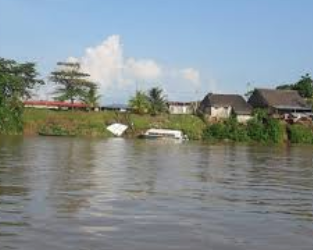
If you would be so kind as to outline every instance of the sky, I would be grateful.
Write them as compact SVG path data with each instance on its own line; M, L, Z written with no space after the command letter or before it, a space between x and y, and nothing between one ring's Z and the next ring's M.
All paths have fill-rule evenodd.
M250 88L256 87L271 88L277 85L295 82L305 73L313 73L313 1L309 0L0 0L0 57L15 59L20 62L29 61L36 62L41 76L46 79L50 72L55 69L58 61L78 61L82 66L82 70L90 74L91 79L98 83L102 104L119 103L126 103L129 98L137 89L146 90L153 86L162 87L170 101L190 101L202 99L207 92L244 94ZM39 93L37 98L51 99L54 84L48 83Z

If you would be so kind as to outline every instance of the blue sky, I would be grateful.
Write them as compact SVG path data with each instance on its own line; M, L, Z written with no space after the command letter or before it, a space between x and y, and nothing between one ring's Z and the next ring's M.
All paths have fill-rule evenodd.
M278 84L294 82L303 74L313 72L313 1L305 0L149 0L0 0L0 56L25 61L36 61L42 75L46 76L55 66L56 62L73 56L84 65L83 69L93 72L93 78L101 85L100 89L104 103L123 102L138 88L146 89L157 84L165 89L170 99L181 100L198 99L210 91L242 94L246 92L248 82L255 87L272 87ZM49 93L50 89L44 90Z

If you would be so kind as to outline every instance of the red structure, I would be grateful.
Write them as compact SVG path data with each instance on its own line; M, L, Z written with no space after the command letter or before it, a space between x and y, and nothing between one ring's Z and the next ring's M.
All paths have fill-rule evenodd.
M23 102L25 107L39 108L56 109L73 109L71 108L78 109L85 109L89 107L87 104L81 103L73 103L58 101L25 101Z

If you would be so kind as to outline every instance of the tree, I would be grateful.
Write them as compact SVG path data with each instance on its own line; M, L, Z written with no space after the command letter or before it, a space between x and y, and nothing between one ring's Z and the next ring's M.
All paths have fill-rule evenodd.
M31 91L38 85L44 84L43 80L37 78L39 74L35 68L35 64L30 62L22 63L18 63L13 60L8 60L0 57L0 98L9 99L15 97L20 99L25 98L31 98Z
M88 91L93 88L96 89L96 84L89 80L88 81L89 74L81 72L79 63L59 62L60 69L51 73L49 79L53 82L59 86L55 92L58 96L55 98L62 101L69 100L73 104L75 100L83 98L87 95Z
M293 89L298 91L301 96L305 98L312 98L313 92L313 81L310 75L308 74L303 75L305 76L301 76L301 79L295 84Z
M149 100L145 92L141 91L136 91L135 97L134 95L129 101L129 105L134 111L135 112L139 114L144 114L148 112L150 107L149 102Z
M294 89L294 85L292 84L283 84L285 85L280 85L276 87L276 89L281 90L293 90Z
M285 90L297 90L300 96L304 97L305 98L312 98L313 94L313 81L310 75L311 74L305 74L305 75L300 77L302 78L297 82L294 84L288 84L277 86L276 89Z
M91 86L87 92L85 92L81 98L81 101L88 105L89 107L94 108L100 105L98 103L101 96L99 95L97 95L97 90L96 86Z
M35 68L35 64L30 62L23 63L19 63L13 60L3 59L5 58L0 58L0 133L19 133L22 129L22 115L23 107L22 98L30 98L32 90L38 86L44 84L43 80L39 79L38 76L39 75Z
M157 87L154 87L149 90L149 94L148 98L150 105L150 112L152 115L156 115L160 113L165 112L167 109L167 101L163 93L163 90Z

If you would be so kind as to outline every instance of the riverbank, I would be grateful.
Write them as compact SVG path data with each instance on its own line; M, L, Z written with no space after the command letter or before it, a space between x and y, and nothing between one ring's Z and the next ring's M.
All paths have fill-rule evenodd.
M157 116L144 115L144 116L134 114L122 113L117 113L112 111L98 112L66 111L40 110L35 109L25 109L23 116L24 127L23 134L28 135L48 134L52 135L77 136L104 137L114 137L106 128L107 125L115 122L119 122L124 124L131 125L132 128L128 129L125 135L127 137L135 137L144 131L150 128L165 128L182 130L191 140L200 140L204 129L206 125L199 117L190 115L173 115L165 114Z
M105 128L110 124L117 122L129 125L129 128L124 135L125 137L134 138L145 131L150 128L162 128L182 130L191 140L201 140L213 142L223 142L227 141L269 144L288 144L292 143L303 144L313 144L313 134L312 125L298 124L291 125L281 121L262 115L256 114L254 119L250 121L247 125L239 124L236 120L232 118L220 123L206 124L203 120L196 116L190 115L176 115L164 114L156 116L146 115L140 115L125 113L117 113L112 111L98 112L68 111L61 111L30 109L25 109L23 116L23 135L38 135L40 134L58 136L74 136L97 137L108 138L114 136Z

